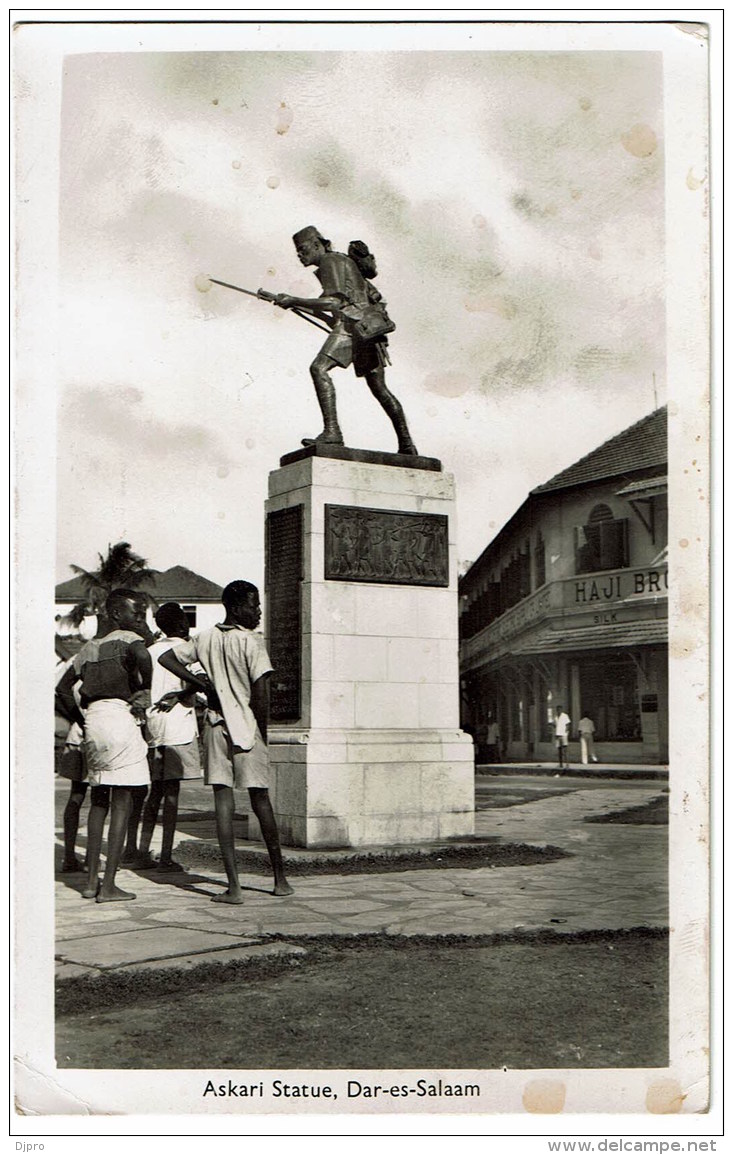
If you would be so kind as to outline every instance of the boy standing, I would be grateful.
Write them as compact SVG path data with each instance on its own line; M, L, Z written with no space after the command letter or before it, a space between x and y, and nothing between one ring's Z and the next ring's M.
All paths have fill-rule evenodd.
M155 623L166 636L147 647L153 664L151 691L152 705L147 712L146 724L148 736L151 788L142 813L142 825L139 851L133 864L139 868L154 867L161 871L176 872L185 869L172 859L173 841L176 827L181 780L200 779L202 772L198 743L198 727L194 706L196 692L158 663L159 656L170 649L186 642L189 637L189 622L179 603L172 602L161 605L155 615ZM156 864L148 851L162 801L163 807L163 826L161 855Z
M70 781L70 791L64 811L63 819L64 837L64 856L61 869L62 873L79 873L85 868L76 855L76 847L81 811L88 788L87 771L83 751L83 730L77 721L73 721L69 731L61 756L61 761L58 773L60 777L65 778Z
M223 590L222 600L226 613L225 621L161 655L158 660L163 667L206 694L209 705L204 733L205 781L213 787L218 838L229 885L224 894L215 896L212 901L236 904L243 902L236 862L234 834L234 787L247 788L253 810L259 822L274 872L274 895L284 896L293 892L285 877L278 831L269 795L269 758L267 746L267 727L269 708L269 675L273 669L261 635L254 632L261 618L259 594L255 586L245 581L233 581ZM198 661L204 669L206 676L198 675L187 668Z
M145 632L145 603L135 591L120 589L110 592L105 605L111 631L86 643L74 658L70 673L72 683L80 682L80 703L84 713L84 749L92 795L88 826L88 880L82 896L100 902L133 900L136 894L122 890L115 884L128 822L132 788L149 784L147 748L138 723L149 705L152 663L142 637ZM105 874L101 884L98 876L104 823L108 808L111 809Z
M76 847L81 809L88 789L87 772L83 752L83 731L77 702L73 699L71 686L77 679L72 669L73 658L64 664L58 684L68 688L60 694L57 687L55 698L55 711L57 722L63 722L66 731L63 740L59 731L56 736L56 757L61 759L56 773L70 781L70 792L63 814L64 844L64 856L61 869L63 874L81 872L83 867L76 854Z

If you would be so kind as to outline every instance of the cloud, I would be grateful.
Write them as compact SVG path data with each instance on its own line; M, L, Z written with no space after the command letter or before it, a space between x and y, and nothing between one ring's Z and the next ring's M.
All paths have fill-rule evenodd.
M527 192L517 192L512 198L512 205L516 212L530 220L535 219L540 219L550 216L556 216L558 211L556 202L552 202L547 205L541 206L534 202Z
M660 60L649 53L440 53L128 53L72 56L64 63L61 244L63 283L60 379L67 382L60 416L62 495L86 486L111 512L110 539L122 533L151 555L134 530L158 533L175 557L175 531L154 514L152 500L174 491L194 537L212 541L212 558L228 556L247 540L261 552L261 508L268 471L319 419L307 368L319 345L318 333L292 317L224 289L198 294L194 277L203 272L246 287L318 293L312 271L299 267L290 238L295 229L313 222L341 248L358 236L371 245L381 269L377 283L397 324L388 379L403 403L423 451L442 458L460 479L462 557L485 545L481 489L491 483L497 511L567 463L567 450L536 426L538 410L593 419L585 451L645 412L644 383L664 377L664 133ZM345 427L365 447L389 447L392 433L373 400L348 371L335 376ZM189 471L206 470L206 495ZM242 509L240 482L246 468L248 502Z
M234 461L226 450L221 438L205 426L178 422L172 414L166 419L157 418L142 404L144 395L137 387L122 384L96 387L77 387L69 390L60 405L60 423L61 445L68 438L96 443L97 439L112 444L117 452L128 453L133 446L135 455L149 453L170 464L172 459L214 464L218 467L234 465ZM174 408L173 402L168 402L169 411Z

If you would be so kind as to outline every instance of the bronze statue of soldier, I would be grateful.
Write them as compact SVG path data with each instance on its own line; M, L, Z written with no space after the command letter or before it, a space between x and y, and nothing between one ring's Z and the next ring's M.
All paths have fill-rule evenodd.
M338 420L335 389L329 372L336 367L346 368L352 364L356 375L365 378L372 393L389 417L396 432L399 454L417 455L417 450L411 438L402 406L385 384L385 366L389 364L386 332L395 327L388 322L380 293L371 282L377 272L375 259L362 241L350 243L348 255L332 251L331 244L311 225L297 232L293 237L298 257L304 266L313 266L323 291L319 298L302 298L284 294L275 295L274 303L285 309L303 309L327 323L331 332L310 367L310 371L324 423L323 431L314 438L303 438L303 445L323 444L344 445ZM369 329L368 316L378 316L381 312L386 325L375 324L376 335L364 336L365 331Z

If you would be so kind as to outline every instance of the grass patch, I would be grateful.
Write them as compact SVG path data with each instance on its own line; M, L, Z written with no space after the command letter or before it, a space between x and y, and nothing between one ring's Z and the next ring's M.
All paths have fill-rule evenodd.
M521 787L514 790L510 787L493 787L482 784L476 802L476 811L506 808L577 792L577 788L572 787L546 790Z
M668 795L664 794L652 799L645 804L633 807L620 811L584 818L583 822L599 824L659 825L668 825L669 817Z
M283 847L283 858L288 875L296 876L365 874L453 868L457 869L520 866L552 862L572 855L557 847L502 842L497 838L456 845L444 844L437 847L387 848L371 851L295 852ZM204 867L222 863L218 844L207 842L184 842L176 845L176 858L187 866ZM236 851L237 865L243 870L266 874L272 872L266 852L238 847Z
M565 935L545 931L500 936L427 938L374 935L303 940L308 954L247 962L188 972L150 972L137 976L105 974L85 986L85 980L66 980L58 996L57 1061L60 1067L136 1069L325 1069L666 1067L668 945L666 932L641 930Z

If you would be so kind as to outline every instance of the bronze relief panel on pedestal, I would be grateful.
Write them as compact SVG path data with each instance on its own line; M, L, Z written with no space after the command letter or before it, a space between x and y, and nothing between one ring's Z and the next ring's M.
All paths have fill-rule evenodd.
M405 512L326 504L325 509L325 546L324 550L325 578L331 580L446 587L449 583L448 515Z

